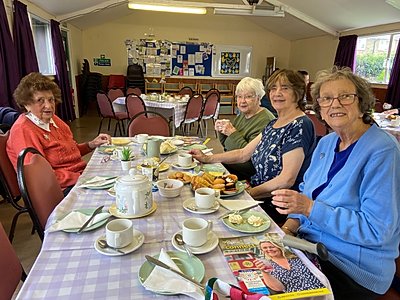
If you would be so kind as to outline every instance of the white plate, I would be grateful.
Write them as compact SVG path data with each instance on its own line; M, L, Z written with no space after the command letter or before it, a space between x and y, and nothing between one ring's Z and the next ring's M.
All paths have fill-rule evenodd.
M178 164L171 164L174 168L184 170L189 170L194 168L198 165L196 164L198 163L194 162L189 166L185 166L187 167L181 166Z
M144 237L143 233L135 229L133 229L133 242L127 246L119 249L124 252L126 253L124 254L110 248L102 248L98 245L98 241L101 239L106 239L105 235L100 236L95 242L94 245L95 249L100 253L107 256L119 256L128 254L134 251L140 247L141 247L144 242Z
M128 215L119 213L118 211L115 203L112 204L109 209L110 214L118 218L127 219L132 219L139 218L152 214L157 208L156 202L153 201L153 205L151 209L147 213L139 215Z
M198 208L197 207L195 203L195 199L193 198L192 198L185 200L183 203L183 208L188 211L195 214L208 214L216 212L219 208L220 207L220 203L217 201L215 201L215 203L211 208L207 209L202 208ZM192 209L190 208L197 208L197 209L198 210Z
M171 144L174 144L176 146L180 146L184 145L185 142L182 140L177 139L175 140L170 141L173 143Z
M215 249L218 246L219 240L218 236L212 231L209 231L207 238L208 236L207 242L203 245L199 247L196 247L188 246L190 250L191 250L193 254L203 254L208 253ZM175 235L179 233L182 234L182 230L179 231L173 235L172 240L172 244L176 250L183 252L186 252L183 246L181 246L177 244L175 239Z

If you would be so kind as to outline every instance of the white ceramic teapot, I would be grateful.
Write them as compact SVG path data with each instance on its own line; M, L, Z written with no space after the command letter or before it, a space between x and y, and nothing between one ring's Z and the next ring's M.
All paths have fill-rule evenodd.
M153 204L153 200L151 187L151 183L146 176L142 175L128 175L117 178L115 185L116 197L116 205L118 213L125 215L142 215L148 213L152 208Z

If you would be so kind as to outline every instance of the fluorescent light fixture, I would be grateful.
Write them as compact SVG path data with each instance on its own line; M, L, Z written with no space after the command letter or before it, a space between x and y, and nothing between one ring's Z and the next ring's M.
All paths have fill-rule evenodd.
M154 4L143 4L135 3L134 1L130 1L128 5L129 9L146 10L150 11L171 12L178 13L199 14L206 14L207 12L206 8L196 7L174 6L173 7L172 2L170 5Z
M386 0L385 2L390 5L400 10L400 1L398 0Z
M214 14L219 15L236 15L251 16L255 16L276 17L284 17L285 15L284 11L282 10L275 10L255 9L232 9L218 8L214 8Z

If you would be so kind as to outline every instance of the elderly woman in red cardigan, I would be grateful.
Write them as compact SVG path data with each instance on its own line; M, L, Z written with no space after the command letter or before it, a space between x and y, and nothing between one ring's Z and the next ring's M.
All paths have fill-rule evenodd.
M21 114L10 130L10 136L7 143L7 154L16 169L17 159L19 152L28 147L33 147L40 151L49 162L54 170L57 178L66 196L72 186L76 184L78 178L86 166L86 162L81 157L89 153L98 146L111 141L111 137L107 134L101 134L91 141L85 143L79 144L74 140L73 135L68 125L55 115L56 104L61 103L61 92L56 83L39 73L31 73L22 79L14 92L14 99L21 108L26 110L26 113Z

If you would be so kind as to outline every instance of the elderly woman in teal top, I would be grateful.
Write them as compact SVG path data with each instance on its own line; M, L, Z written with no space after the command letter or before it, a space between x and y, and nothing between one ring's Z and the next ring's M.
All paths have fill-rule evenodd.
M235 93L239 115L234 119L232 123L228 120L217 120L215 124L215 129L219 134L220 141L226 151L243 148L261 132L271 120L275 118L273 114L268 110L260 106L260 100L265 93L261 80L248 77L244 77L238 84ZM241 181L244 179L249 180L252 175L256 172L250 160L246 162L235 164L224 164L229 172L237 175Z
M240 163L251 160L257 172L251 178L251 188L247 191L252 197L263 202L261 206L276 222L281 223L286 219L286 215L279 214L271 202L271 192L280 188L291 188L298 189L298 185L303 179L303 175L310 162L312 153L315 147L315 133L312 122L305 114L303 100L305 89L305 82L300 74L291 70L278 70L269 79L267 85L271 101L278 113L278 118L271 121L260 134L243 148L208 156L197 150L191 150L193 157L204 163L211 163L220 162L228 164L233 163Z
M374 299L388 290L395 272L395 260L399 255L400 229L400 147L395 138L374 124L370 115L375 101L368 82L352 73L350 69L339 69L335 68L331 71L323 71L319 73L311 91L314 102L314 108L318 116L335 131L320 140L314 152L310 166L304 176L304 182L300 187L301 193L290 190L278 190L273 192L273 203L278 206L281 213L288 213L289 217L282 228L287 234L296 234L303 238L313 242L323 242L329 251L329 262L321 262L322 270L329 279L336 299Z

